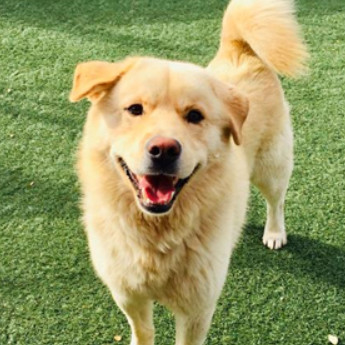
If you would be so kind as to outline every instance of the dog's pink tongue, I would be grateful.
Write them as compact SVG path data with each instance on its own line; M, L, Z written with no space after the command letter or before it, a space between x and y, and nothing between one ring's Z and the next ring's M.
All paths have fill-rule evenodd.
M151 203L158 204L167 204L172 200L175 189L173 181L173 177L162 175L153 176L147 175L139 179L139 186L142 191L143 195L148 199L149 199Z

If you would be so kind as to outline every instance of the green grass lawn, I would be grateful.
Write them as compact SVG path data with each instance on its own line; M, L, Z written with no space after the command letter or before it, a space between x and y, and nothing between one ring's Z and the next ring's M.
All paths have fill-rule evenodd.
M97 0L91 1L74 0L1 0L0 5L0 344L51 345L113 345L115 335L123 336L119 344L129 344L129 329L125 319L113 302L107 290L94 275L90 262L85 237L79 219L79 189L74 170L75 153L88 105L86 101L72 106L67 99L76 62L92 59L118 60L129 54L151 55L205 64L211 59L217 48L221 19L227 0ZM298 0L297 5L299 18L312 55L309 76L297 81L283 80L287 96L291 104L295 135L295 168L288 195L286 212L289 243L284 250L273 252L263 247L261 240L265 216L263 200L253 191L247 225L233 258L227 281L216 311L206 344L320 345L328 343L327 334L336 334L345 345L345 47L345 0ZM156 336L157 344L172 344L174 336L173 316L158 305L155 311Z

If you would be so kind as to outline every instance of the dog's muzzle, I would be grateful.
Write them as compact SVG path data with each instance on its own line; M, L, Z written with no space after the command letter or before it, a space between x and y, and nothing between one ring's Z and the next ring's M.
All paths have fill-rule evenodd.
M167 213L171 208L177 196L184 186L195 172L198 168L196 167L191 175L186 178L180 179L178 175L179 162L182 150L181 144L176 139L166 138L160 136L156 136L149 140L145 146L146 152L145 152L147 164L145 175L136 174L131 171L124 160L118 156L118 161L131 182L136 192L140 207L150 214L160 214Z

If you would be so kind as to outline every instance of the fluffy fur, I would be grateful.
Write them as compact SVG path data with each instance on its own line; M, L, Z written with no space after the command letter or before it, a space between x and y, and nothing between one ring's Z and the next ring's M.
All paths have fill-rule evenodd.
M285 195L293 163L293 142L288 107L276 73L294 76L302 71L307 54L299 35L293 12L292 2L288 0L233 0L225 13L220 48L214 59L206 69L189 64L148 58L129 58L118 63L90 62L78 65L70 98L74 102L86 97L92 102L79 151L78 172L82 186L84 219L93 264L98 275L108 287L118 305L126 315L132 330L131 345L152 345L154 340L152 317L152 304L155 300L171 309L176 316L176 345L201 345L205 339L217 301L225 279L230 257L244 223L250 180L261 190L267 201L267 218L263 240L268 247L278 249L286 243L283 208ZM171 210L160 216L148 213L140 207L135 189L119 161L119 156L135 174L145 174L145 149L147 141L155 135L176 138L182 145L178 174L179 178L191 177L178 196ZM201 109L206 118L199 124L186 123L185 113L192 107ZM138 103L143 104L145 111L142 116L134 117L127 113L128 105Z

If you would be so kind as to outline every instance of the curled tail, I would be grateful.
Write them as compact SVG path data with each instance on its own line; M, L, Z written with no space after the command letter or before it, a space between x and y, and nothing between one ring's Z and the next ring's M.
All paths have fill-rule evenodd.
M224 16L221 37L221 42L218 55L231 58L232 54L241 54L241 51L248 51L248 48L269 68L278 74L293 77L300 75L306 71L306 60L308 56L307 50L300 35L298 24L294 15L294 7L293 0L232 0L227 9Z

